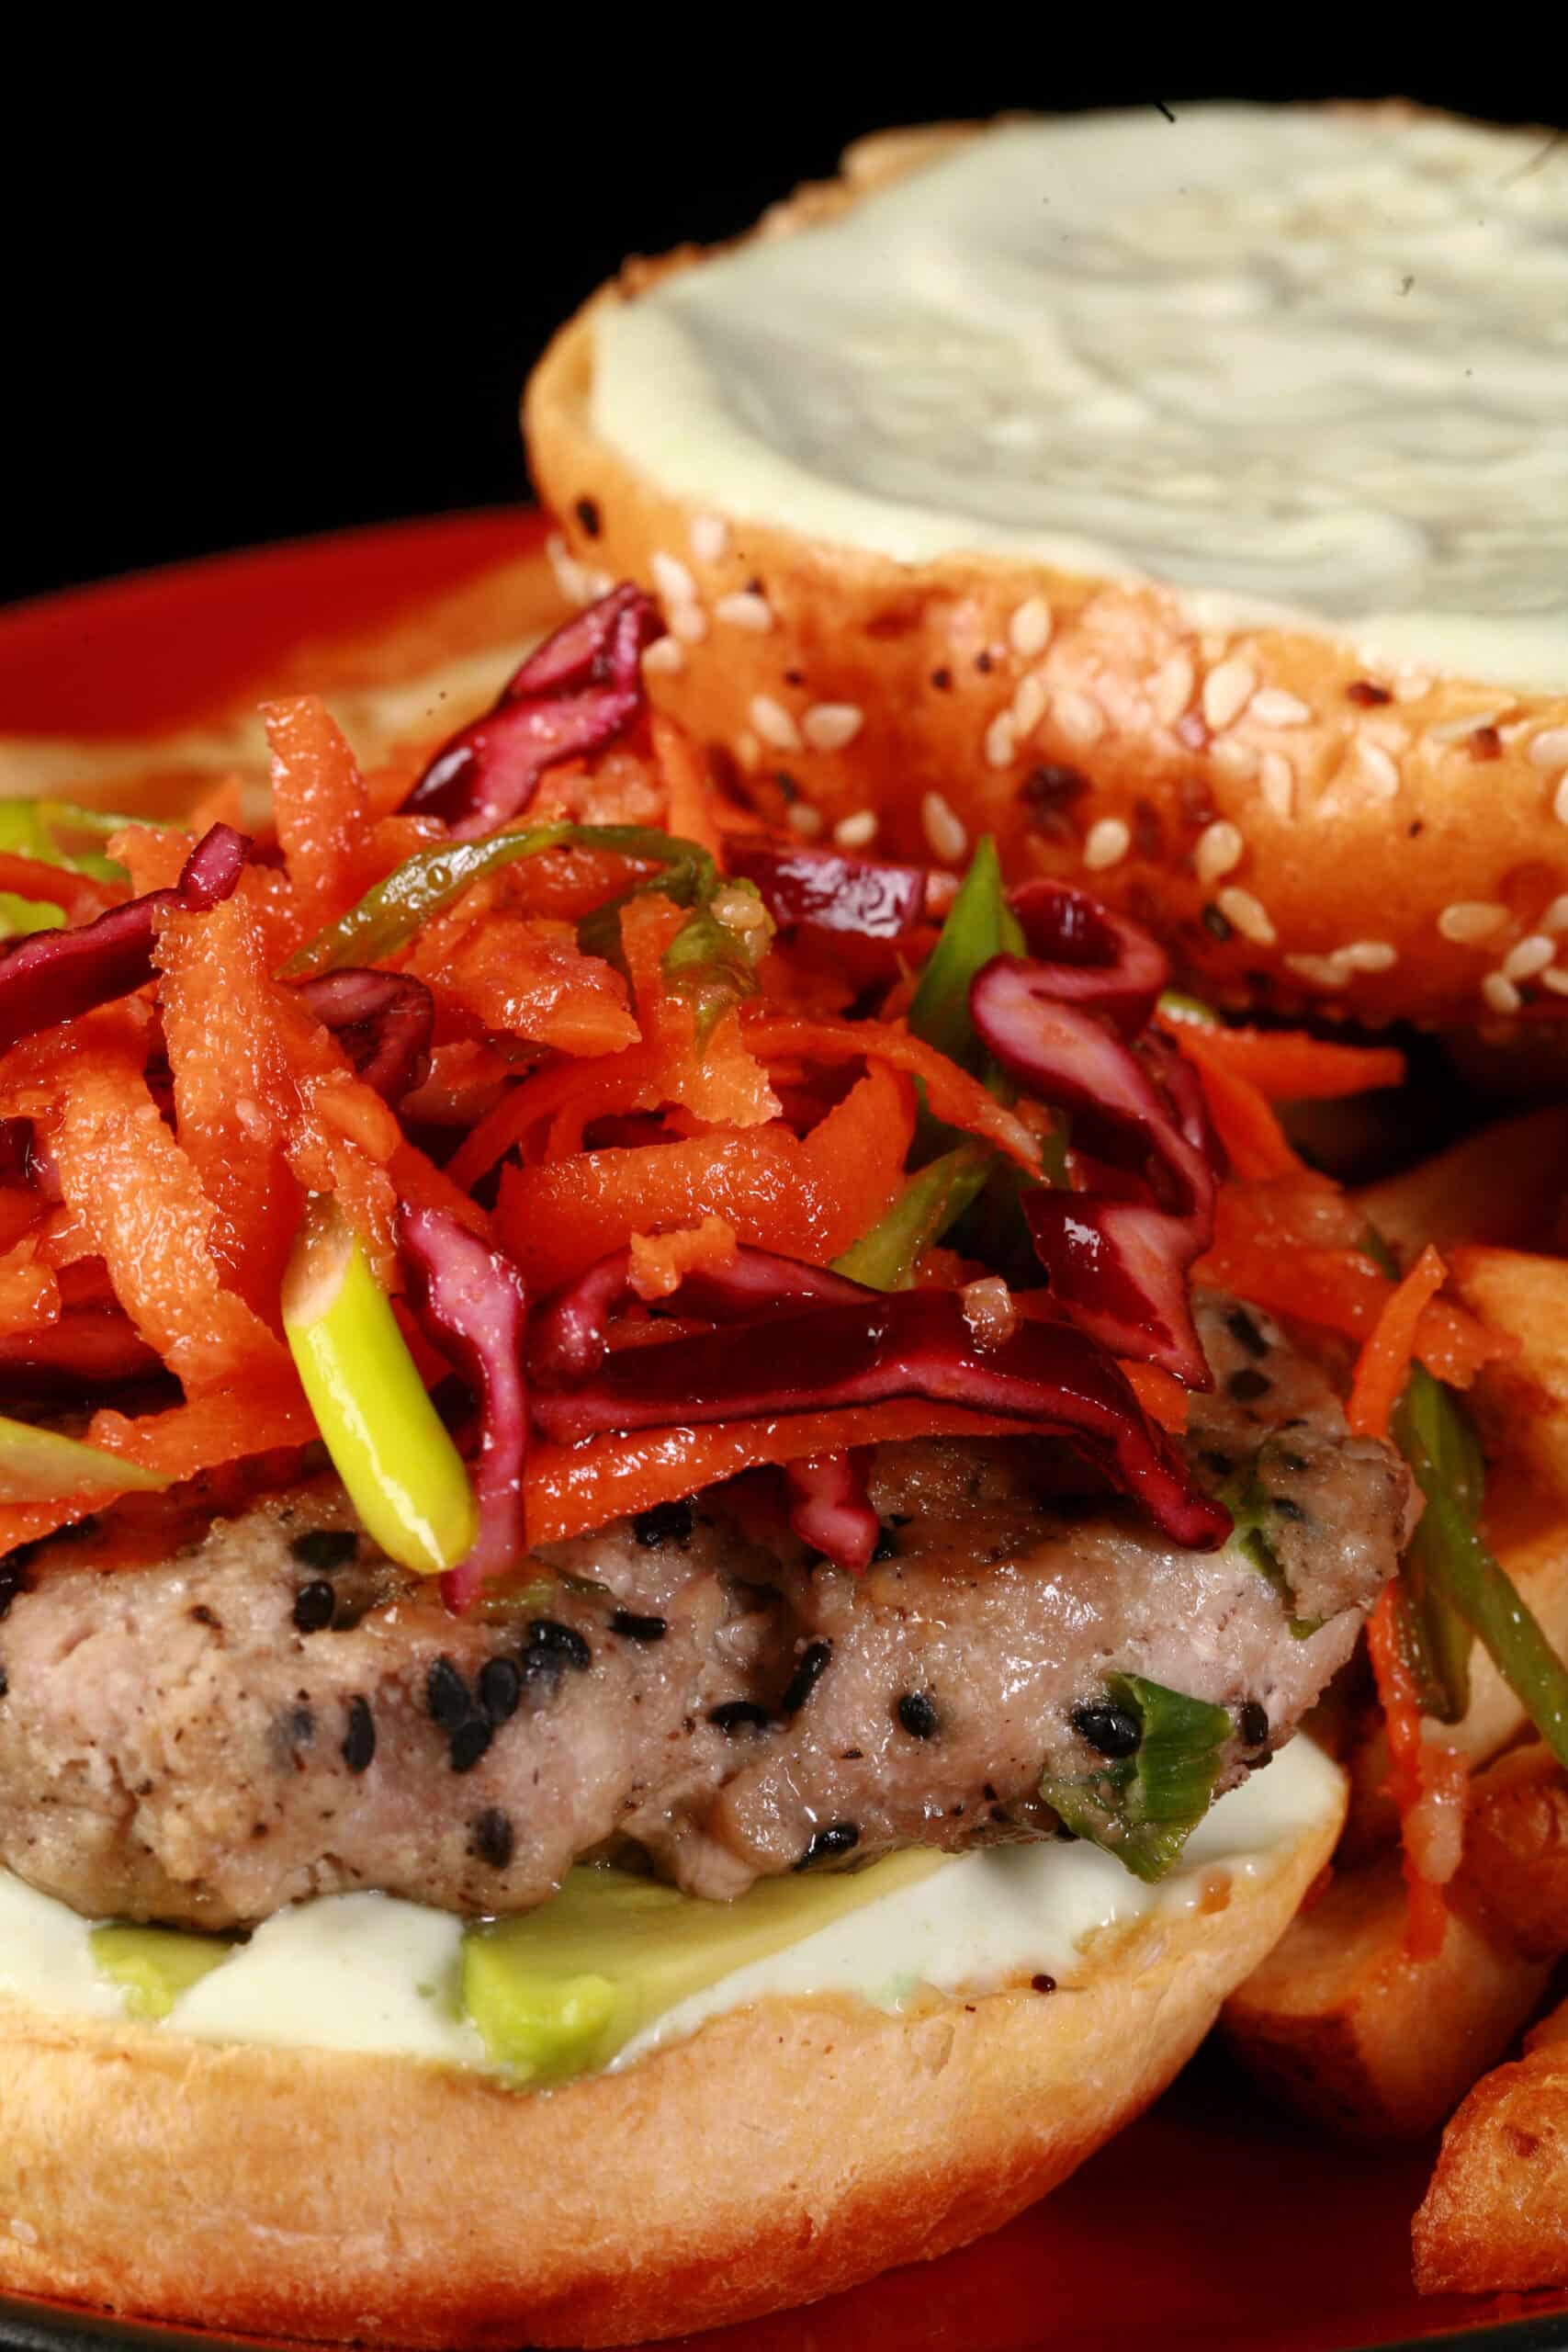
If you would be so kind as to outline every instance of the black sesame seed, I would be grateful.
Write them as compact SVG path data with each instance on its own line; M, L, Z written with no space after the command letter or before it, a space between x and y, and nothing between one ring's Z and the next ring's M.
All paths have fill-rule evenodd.
M1231 1455L1218 1449L1207 1449L1202 1452L1200 1458L1202 1464L1212 1475L1222 1478L1229 1476L1235 1469L1235 1461Z
M1249 1748L1263 1747L1269 1736L1269 1724L1267 1709L1259 1702L1254 1700L1244 1702L1238 1710L1237 1720L1240 1736L1245 1746Z
M988 674L993 665L992 657L988 650L983 649L975 657L975 669L982 674Z
M896 1717L902 1729L914 1738L925 1740L934 1736L939 1729L940 1720L937 1709L930 1695L923 1691L910 1691L899 1696L895 1710Z
M1272 1385L1270 1378L1254 1367L1245 1366L1232 1374L1226 1383L1227 1393L1236 1401L1246 1403L1255 1401L1269 1393Z
M667 1621L660 1615L642 1615L618 1608L609 1620L609 1630L614 1634L642 1643L656 1643L665 1638L667 1631Z
M796 1871L804 1871L817 1862L848 1853L858 1845L860 1838L859 1827L850 1823L835 1823L816 1832L794 1867Z
M728 1736L740 1731L757 1731L767 1727L772 1720L768 1710L756 1702L746 1700L737 1700L721 1703L708 1712L707 1721Z
M884 1526L880 1529L870 1557L872 1564L884 1564L897 1556L897 1546L891 1528Z
M463 1774L474 1769L491 1746L494 1735L491 1724L476 1713L459 1724L452 1733L450 1743L450 1763L453 1773Z
M520 1704L523 1689L523 1677L520 1668L510 1657L500 1657L488 1659L479 1674L477 1686L479 1707L493 1727L510 1719Z
M1110 1758L1126 1758L1136 1752L1142 1741L1142 1726L1136 1714L1107 1700L1080 1702L1070 1711L1069 1720L1079 1736L1099 1753Z
M1274 1458L1281 1468L1293 1475L1305 1475L1312 1466L1306 1457L1292 1451L1278 1451Z
M341 1747L341 1752L350 1773L356 1775L363 1773L369 1766L376 1753L377 1736L375 1723L369 1704L362 1695L356 1695L349 1700L347 1731Z
M326 1574L346 1566L356 1557L359 1537L351 1530L320 1529L303 1533L292 1540L289 1548L292 1556L298 1564L319 1574Z
M1048 1973L1042 1972L1033 1975L1031 1980L1032 1989L1041 1994L1050 1994L1057 1989L1056 1980Z
M803 1707L831 1659L832 1646L829 1641L817 1640L810 1644L801 1657L781 1701L782 1712L787 1715L794 1715Z
M1257 1360L1268 1355L1269 1344L1250 1315L1243 1307L1237 1306L1228 1312L1225 1317L1226 1329L1247 1352Z
M332 1585L324 1579L315 1579L298 1590L292 1608L292 1621L296 1629L305 1634L316 1633L331 1625L335 1609L335 1596Z
M654 1549L671 1542L682 1544L689 1540L694 1524L694 1505L688 1498L658 1504L637 1515L632 1521L633 1533L637 1544L644 1548Z
M558 1695L567 1669L565 1658L557 1651L534 1646L524 1652L519 1661L523 1679L525 1702L531 1710L537 1710L550 1703Z
M473 1702L468 1687L450 1657L444 1655L434 1660L428 1670L425 1687L426 1706L431 1716L439 1728L450 1732L468 1720L473 1713Z
M953 681L951 669L942 664L931 673L931 684L936 690L944 692L951 691Z
M312 1746L316 1727L313 1711L307 1704L298 1704L291 1708L284 1710L276 1719L276 1733L279 1744L288 1749Z
M598 503L592 497L584 496L576 500L574 511L579 523L587 537L596 538L601 535L602 518Z
M0 1665L0 1700L4 1700L8 1693L8 1676L4 1667Z
M497 1871L507 1869L513 1857L515 1842L513 1824L509 1815L499 1808L488 1808L478 1815L473 1823L471 1850L482 1860Z
M1270 1498L1270 1509L1275 1514L1290 1522L1299 1524L1306 1522L1307 1514L1303 1507L1291 1498L1284 1496L1275 1496Z
M583 1635L574 1628L558 1621L537 1619L529 1622L529 1649L558 1656L575 1671L584 1672L590 1668L592 1662L592 1649Z
M1228 943L1234 934L1233 926L1217 905L1210 904L1203 907L1201 918L1204 927L1216 941L1222 944Z

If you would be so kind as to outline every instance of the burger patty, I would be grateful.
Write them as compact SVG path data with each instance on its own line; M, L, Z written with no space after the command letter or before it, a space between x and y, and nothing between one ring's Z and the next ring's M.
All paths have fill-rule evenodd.
M105 1573L59 1540L11 1563L0 1643L0 1862L84 1912L218 1928L252 1922L302 1896L369 1886L465 1913L512 1913L548 1897L575 1857L632 1849L693 1893L729 1898L763 1874L913 1842L949 1849L1053 1829L1040 1781L1092 1770L1118 1732L1106 1712L1106 1675L1129 1672L1229 1708L1236 1729L1222 1758L1221 1789L1265 1761L1345 1659L1407 1532L1410 1481L1389 1447L1350 1438L1329 1385L1261 1316L1209 1299L1200 1316L1217 1389L1195 1402L1188 1443L1201 1480L1247 1492L1273 1551L1261 1568L1234 1544L1213 1555L1173 1550L1127 1503L1061 1498L1062 1449L1038 1442L933 1442L880 1448L870 1476L884 1538L862 1579L813 1561L775 1518L765 1480L648 1513L541 1554L536 1580L454 1621L431 1589L374 1555L334 1491L312 1488L215 1526L197 1548L162 1566Z

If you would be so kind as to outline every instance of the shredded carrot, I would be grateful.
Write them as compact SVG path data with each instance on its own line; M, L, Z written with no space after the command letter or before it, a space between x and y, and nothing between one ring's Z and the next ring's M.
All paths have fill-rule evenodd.
M45 1211L37 1193L28 1186L15 1184L0 1187L0 1251L9 1250L26 1235L42 1227L45 1221Z
M0 890L27 899L60 906L71 924L89 922L123 898L125 892L109 885L16 853L0 852Z
M1394 1048L1356 1046L1324 1041L1301 1031L1279 1031L1162 1018L1159 1025L1188 1057L1205 1069L1218 1069L1248 1083L1270 1102L1335 1099L1402 1083L1405 1072L1404 1057Z
M823 1264L870 1228L899 1192L914 1124L913 1101L906 1081L879 1063L802 1139L780 1122L660 1144L607 1148L503 1172L495 1215L496 1230L536 1294L549 1290L613 1249L627 1246L634 1232L694 1224L708 1214L725 1218L741 1243Z
M445 1001L491 1033L511 1036L576 1057L603 1057L625 1050L638 1040L638 1025L627 1006L626 985L607 961L582 954L569 922L486 910L477 917L455 915L429 927L406 959L405 969L433 986L439 1003Z
M708 1215L698 1226L660 1234L634 1233L630 1241L629 1284L637 1296L647 1304L673 1295L687 1273L708 1267L724 1267L734 1261L738 1247L734 1229L723 1219Z
M665 826L671 834L694 842L718 858L722 854L722 839L713 816L714 800L702 754L689 735L659 712L651 718L652 742L657 767L666 793Z
M1408 1273L1389 1295L1358 1359L1347 1408L1348 1422L1354 1435L1387 1437L1392 1414L1406 1384L1423 1313L1447 1278L1447 1269L1437 1249L1428 1242Z
M241 831L248 830L244 789L240 775L231 774L220 779L203 791L190 809L188 824L193 836L198 839L214 824L226 824Z
M1191 1398L1189 1391L1161 1368L1150 1363L1121 1360L1118 1365L1149 1418L1171 1433L1182 1434L1188 1427Z
M1186 1057L1197 1067L1209 1114L1235 1177L1243 1182L1261 1182L1293 1174L1303 1168L1264 1092L1247 1077L1229 1067L1223 1059L1212 1059L1184 1033L1179 1041ZM1193 1029L1192 1037L1207 1035Z
M371 815L369 797L349 745L319 697L307 695L262 706L272 758L272 793L277 835L299 900L302 930L307 936L345 912L378 877L367 851Z
M48 1328L58 1320L61 1309L59 1283L54 1271L40 1256L38 1238L28 1235L20 1239L0 1256L0 1334L8 1337Z
M172 888L176 882L182 867L194 844L194 836L177 828L134 824L111 836L107 845L108 856L127 867L130 892L138 895L156 889Z
M804 1059L833 1062L860 1057L880 1062L922 1081L931 1113L944 1123L987 1140L1032 1174L1039 1172L1040 1150L1027 1125L955 1063L898 1024L868 1021L806 1020L766 1011L742 1021L742 1035L760 1057L798 1056Z
M1386 1586L1368 1626L1368 1642L1380 1702L1386 1723L1390 1754L1389 1790L1404 1824L1422 1799L1425 1788L1420 1709L1415 1683L1400 1643L1395 1584ZM1412 1960L1432 1959L1442 1950L1449 1911L1442 1888L1419 1875L1407 1835L1404 1856L1409 1902L1406 1947Z

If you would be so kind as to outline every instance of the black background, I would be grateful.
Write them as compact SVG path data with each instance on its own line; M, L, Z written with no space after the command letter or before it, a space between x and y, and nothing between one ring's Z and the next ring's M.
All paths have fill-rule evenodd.
M14 133L1 161L10 252L0 414L9 479L0 599L228 547L524 494L515 396L547 333L631 250L729 234L800 178L829 173L846 140L879 124L1030 107L1147 104L1150 138L1177 136L1184 100L1201 95L1300 97L1404 94L1499 119L1564 121L1562 79L1465 36L1396 44L1296 17L1304 46L1269 64L1257 12L1247 39L1195 31L1152 45L1130 17L1067 43L1045 16L943 17L940 41L882 12L819 19L662 15L634 31L584 9L550 19L548 48L471 17L422 15L416 40L388 13L362 19L353 51L261 17L225 58L186 43L154 55L140 35L114 54L85 17L44 71L10 76Z

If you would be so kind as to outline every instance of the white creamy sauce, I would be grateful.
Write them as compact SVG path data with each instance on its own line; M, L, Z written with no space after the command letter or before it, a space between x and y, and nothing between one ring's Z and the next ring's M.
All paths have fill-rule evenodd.
M1289 617L1385 654L1540 690L1568 686L1568 152L1525 131L1230 105L1182 107L1173 126L1152 107L1003 127L855 206L841 220L744 248L601 313L592 410L597 429L669 490L705 505L915 562L956 550L1002 550L1091 575L1133 572L1173 583L1198 627Z
M1097 1930L1195 1905L1216 1868L1243 1875L1313 1825L1335 1818L1343 1797L1339 1770L1304 1737L1295 1738L1272 1766L1222 1799L1189 1841L1183 1867L1157 1888L1144 1885L1090 1845L1045 1842L961 1857L675 2005L618 2053L616 2067L690 2033L714 2014L775 1994L849 1993L895 2009L923 1986L942 1992L981 1991L1043 1971L1070 1982L1085 1939ZM459 2066L485 2065L479 2036L454 2007L462 1923L446 1915L373 1893L317 1899L275 1916L227 1961L184 1995L161 2030L209 2041L399 2054ZM122 1996L94 1967L88 1921L0 1871L0 1995L14 1994L40 2007L115 2018L122 2013Z

